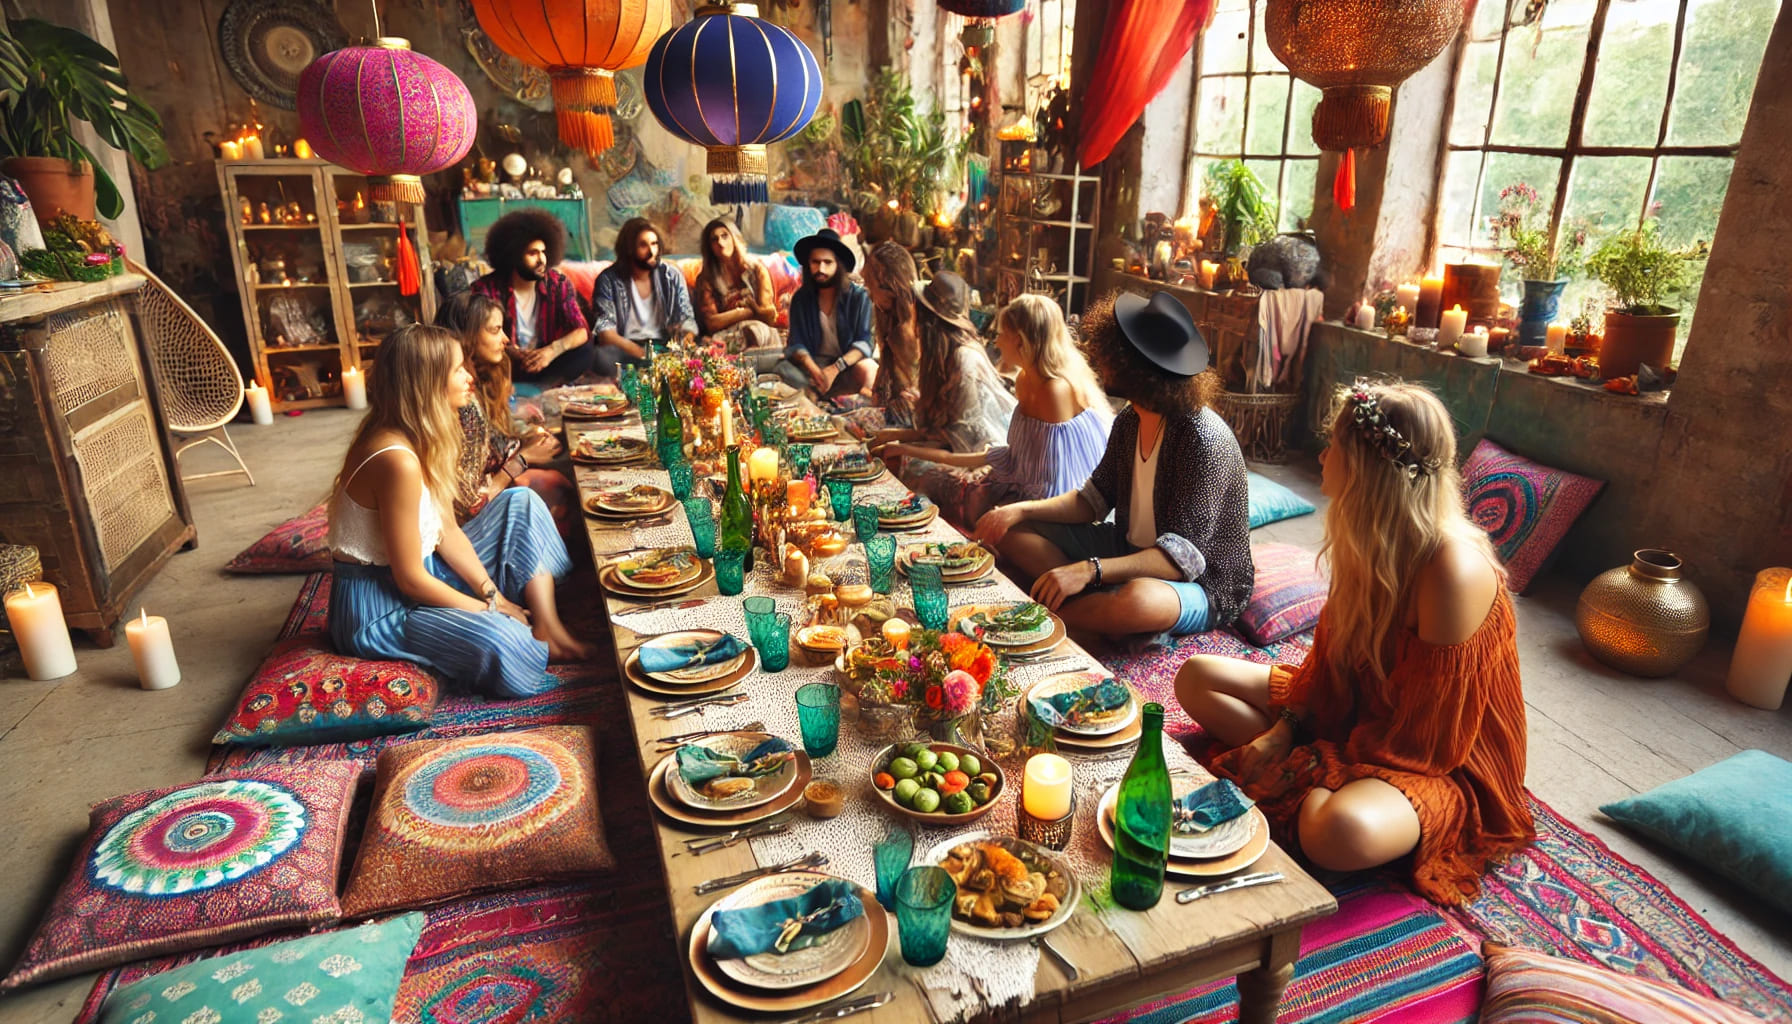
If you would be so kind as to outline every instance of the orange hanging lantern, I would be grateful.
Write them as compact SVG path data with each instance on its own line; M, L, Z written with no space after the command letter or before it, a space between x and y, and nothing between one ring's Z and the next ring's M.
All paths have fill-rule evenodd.
M617 101L614 72L643 64L655 40L672 26L672 0L531 0L525 3L508 0L471 0L479 26L502 51L525 63L544 69L550 77L560 140L594 158L611 147L615 138L610 116Z
M1436 58L1461 29L1466 0L1269 0L1264 9L1264 29L1271 52L1299 79L1323 91L1322 99L1313 112L1312 135L1319 148L1344 154L1334 186L1334 195L1346 211L1354 205L1354 149L1379 146L1387 137L1393 88Z

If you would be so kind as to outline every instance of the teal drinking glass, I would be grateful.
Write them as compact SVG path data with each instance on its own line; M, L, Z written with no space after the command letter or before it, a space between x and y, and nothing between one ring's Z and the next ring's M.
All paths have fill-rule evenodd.
M781 423L769 419L761 431L762 438L766 447L782 450L788 443L788 434L786 429Z
M873 847L877 900L887 910L895 910L894 890L899 879L908 869L913 854L914 834L902 825L894 825Z
M717 590L723 595L730 596L740 594L744 587L744 565L746 553L743 549L734 548L717 551L714 556Z
M683 502L686 516L693 538L693 544L698 555L702 557L711 557L715 555L716 547L716 523L712 506L707 498L695 497Z
M751 596L743 599L742 605L745 622L751 642L756 647L762 646L762 638L768 634L777 613L776 604L774 598L763 596Z
M686 459L681 459L668 466L668 471L672 493L681 502L691 498L694 484L694 473L691 463Z
M940 565L928 563L910 563L907 568L912 589L916 591L929 590L944 590L942 572Z
M775 613L770 625L766 627L764 636L756 643L760 656L760 667L767 672L780 672L789 665L789 655L791 616L787 613ZM837 742L838 712L836 695L836 706L833 712L835 739L829 742L827 752L831 752L833 743ZM807 731L805 726L805 747L808 746Z
M934 565L923 564L909 566L911 593L917 617L924 629L943 630L949 621L949 603L941 577L940 567Z
M800 479L807 476L813 456L814 445L792 443L785 449L791 466L793 478Z
M875 593L889 594L893 585L896 540L893 535L881 534L865 539L864 543L868 564L870 586Z
M809 683L797 689L794 697L798 707L800 733L805 753L813 758L831 755L837 746L839 727L839 705L840 691L837 686L824 683Z
M636 394L639 378L639 368L630 362L621 365L619 373L619 386L623 392L633 404L640 405Z
M829 479L826 484L834 521L844 522L851 517L853 508L854 482L849 480Z
M869 504L858 504L853 506L851 514L857 539L862 542L867 541L877 534L879 521L879 511L877 506Z
M944 958L951 927L951 911L957 889L950 874L938 866L921 866L907 869L895 886L894 898L902 957L909 965L921 967L934 965Z

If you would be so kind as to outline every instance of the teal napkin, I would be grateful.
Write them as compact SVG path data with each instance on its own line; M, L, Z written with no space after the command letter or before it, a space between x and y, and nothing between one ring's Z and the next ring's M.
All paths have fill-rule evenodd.
M766 952L782 953L812 945L816 938L841 926L865 912L854 885L842 878L819 883L800 895L753 907L719 911L712 916L713 933L708 945L708 954L717 959L744 957Z
M724 634L721 638L711 641L690 640L679 644L644 646L639 650L639 663L642 670L650 675L729 661L745 652L747 646L732 635Z
M1090 714L1107 711L1125 706L1132 697L1128 688L1111 677L1089 686L1044 697L1029 698L1029 707L1036 718L1054 727L1079 724Z
M694 786L725 776L758 777L773 774L794 757L794 749L788 741L777 737L769 737L739 759L692 743L678 748L676 755L678 768L684 780Z
M1186 794L1173 802L1173 824L1176 831L1190 834L1205 831L1245 813L1254 803L1229 779L1221 778Z

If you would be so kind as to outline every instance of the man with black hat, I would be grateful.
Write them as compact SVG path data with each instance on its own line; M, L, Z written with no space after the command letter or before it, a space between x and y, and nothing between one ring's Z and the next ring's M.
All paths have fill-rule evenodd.
M1072 629L1105 634L1186 634L1218 628L1234 621L1250 597L1255 575L1249 543L1246 468L1234 433L1208 405L1217 384L1208 367L1208 348L1188 311L1168 293L1149 298L1127 293L1095 301L1081 322L1085 350L1104 390L1131 403L1115 420L1104 455L1083 488L1054 497L999 506L980 518L975 533L1033 579L1032 597L1058 613Z
M789 336L783 359L776 371L795 388L811 387L821 396L869 393L876 377L871 325L871 300L866 289L849 278L856 265L856 257L832 229L824 229L795 243L794 254L805 275L805 282L792 296L789 313Z

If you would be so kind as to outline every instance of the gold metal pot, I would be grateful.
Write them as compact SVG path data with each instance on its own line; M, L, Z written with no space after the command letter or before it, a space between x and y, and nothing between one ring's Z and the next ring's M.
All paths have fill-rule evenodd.
M1669 676L1691 660L1705 645L1709 628L1709 609L1702 591L1682 577L1682 561L1676 554L1660 549L1636 550L1631 564L1607 571L1594 579L1581 594L1576 609L1576 626L1584 645L1595 658L1626 673L1647 677Z

